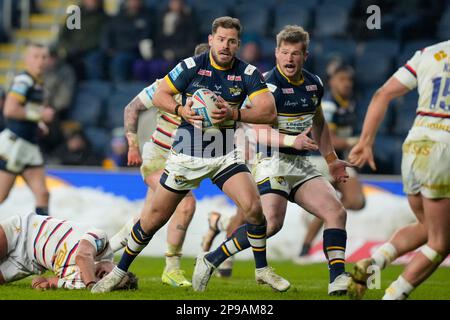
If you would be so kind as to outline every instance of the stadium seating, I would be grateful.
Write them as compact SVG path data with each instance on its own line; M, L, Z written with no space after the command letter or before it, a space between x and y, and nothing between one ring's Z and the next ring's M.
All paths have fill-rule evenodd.
M68 118L80 122L84 126L98 126L101 124L103 107L103 103L102 99L98 96L92 93L84 91L79 91L76 96L73 104L71 108L68 113Z
M415 111L417 107L418 101L418 95L416 90L413 90L406 95L398 99L397 98L398 102L395 107L395 119L394 123L392 127L393 128L392 133L399 137L404 139L412 125L416 115Z
M358 85L362 87L381 85L389 76L392 71L392 60L388 57L381 55L376 52L367 52L355 58L355 62L356 80Z
M294 24L302 26L305 30L309 30L312 23L311 10L307 7L303 7L301 4L297 5L291 3L287 4L283 4L275 7L274 12L274 21L273 34L275 35L287 24Z
M329 5L317 8L315 18L315 23L314 36L318 37L341 36L345 36L347 29L349 12L345 8L335 5Z
M109 153L110 149L110 145L111 137L110 130L95 126L93 127L85 127L84 130L87 138L91 144L94 152L100 156L105 156Z
M236 17L241 21L245 21L244 27L245 33L255 34L263 36L266 35L268 26L269 17L269 13L268 8L264 7L259 4L255 2L251 4L242 4L234 8L234 12ZM248 19L248 17L252 17L252 19Z

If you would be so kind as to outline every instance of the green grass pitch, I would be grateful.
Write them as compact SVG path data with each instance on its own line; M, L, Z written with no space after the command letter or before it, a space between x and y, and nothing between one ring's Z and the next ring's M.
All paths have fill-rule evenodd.
M327 296L328 273L326 264L316 264L300 266L288 261L272 261L271 264L279 274L288 279L292 286L286 293L278 293L266 286L257 285L254 279L254 266L253 261L236 261L232 279L223 279L213 276L206 291L202 293L195 292L190 288L174 288L162 284L160 279L164 264L164 258L138 257L129 270L136 273L139 279L139 290L126 292L114 292L107 294L94 295L84 290L55 290L39 292L30 287L31 277L11 284L0 286L0 299L10 300L19 299L26 300L30 299L61 300L92 300L96 299L133 300L234 300L274 300L278 299L295 300L308 300L349 299L345 297L331 297ZM441 267L428 280L412 293L410 299L433 300L450 300L450 271L448 267ZM382 272L381 281L381 289L368 290L365 299L381 299L384 293L384 289L402 272L404 266L391 266ZM190 279L192 274L194 258L183 258L182 265ZM348 264L347 271L351 270L352 265Z

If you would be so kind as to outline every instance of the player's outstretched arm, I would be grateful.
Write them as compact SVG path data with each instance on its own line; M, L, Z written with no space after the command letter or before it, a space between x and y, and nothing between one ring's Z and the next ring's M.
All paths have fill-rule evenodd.
M90 242L86 240L81 240L79 243L77 254L75 258L75 264L79 267L81 279L88 289L96 283L95 266L95 262L94 258L96 254L96 250Z
M142 159L140 153L138 139L137 134L139 114L143 111L147 109L145 105L139 97L135 97L124 109L124 123L125 133L128 143L128 166L137 166L142 163Z
M43 121L47 123L52 121L54 116L54 111L51 107L47 106L41 108L37 108L32 105L28 105L24 107L22 102L16 95L9 93L6 98L4 108L4 117L8 118L20 120L27 120L36 122Z
M398 80L394 77L389 78L385 84L376 91L371 100L365 118L361 135L359 141L352 149L349 155L349 159L351 163L361 168L367 162L373 170L376 170L372 149L378 128L384 118L387 109L391 100L404 95L410 90Z

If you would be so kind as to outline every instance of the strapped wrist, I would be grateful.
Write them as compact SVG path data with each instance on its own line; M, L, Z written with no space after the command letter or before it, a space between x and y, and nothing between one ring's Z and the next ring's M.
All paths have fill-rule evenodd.
M283 139L283 143L285 147L293 147L294 143L296 139L296 136L286 135L285 135Z
M27 105L25 108L25 119L31 121L38 122L42 119L42 115L39 108Z
M324 157L328 165L329 164L333 162L338 159L337 155L334 151L328 154Z
M183 106L181 104L177 104L175 107L174 112L175 115L180 116L179 112L179 108Z

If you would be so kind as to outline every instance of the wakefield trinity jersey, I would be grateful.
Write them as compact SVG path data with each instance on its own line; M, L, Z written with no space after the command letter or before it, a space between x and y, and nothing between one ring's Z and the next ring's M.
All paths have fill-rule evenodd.
M323 94L323 86L319 77L303 69L302 72L302 79L297 82L293 82L287 78L277 66L265 74L266 81L270 90L274 96L277 110L278 122L274 127L281 133L289 135L298 135L308 128L312 126L312 121L318 107L320 107ZM282 147L279 151L286 154L307 155L309 151L300 151L293 148ZM269 154L271 150L267 150ZM261 146L258 147L261 151Z
M193 95L194 92L200 88L206 88L221 96L233 108L240 108L247 96L251 99L258 94L269 91L265 81L260 72L253 66L235 57L230 68L223 68L217 65L212 58L210 52L205 52L203 54L185 59L181 62L164 78L175 94L182 93L182 104L186 104L186 99ZM234 149L234 141L235 121L231 120L226 121L221 124L219 134L214 134L204 133L187 122L183 120L178 130L172 148L177 152L197 157L213 157L227 154ZM213 145L216 149L212 148Z

